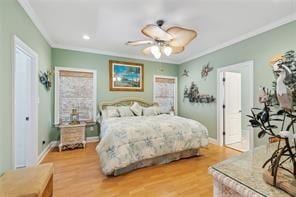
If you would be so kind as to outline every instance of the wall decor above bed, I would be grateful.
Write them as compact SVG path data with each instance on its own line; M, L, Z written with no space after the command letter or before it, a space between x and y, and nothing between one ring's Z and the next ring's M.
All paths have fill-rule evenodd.
M144 91L144 66L143 64L128 62L109 60L109 87L110 91Z
M189 100L189 102L196 103L210 103L215 102L216 99L215 99L213 95L206 94L202 94L200 93L197 85L193 82L192 82L190 87L189 90L187 86L186 85L184 89L184 93L183 102L187 97Z
M203 67L201 73L201 75L202 79L206 80L207 77L210 71L211 72L213 69L214 68L210 66L210 63L208 63L204 66Z

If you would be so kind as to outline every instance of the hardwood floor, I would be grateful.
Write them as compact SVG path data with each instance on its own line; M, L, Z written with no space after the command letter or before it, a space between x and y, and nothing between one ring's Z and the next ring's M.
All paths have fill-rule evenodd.
M53 162L55 167L54 178L54 197L70 196L72 197L81 196L106 196L110 197L115 196L138 196L142 197L151 196L200 196L204 197L213 195L213 183L211 175L208 174L208 167L216 163L232 156L241 154L234 150L210 144L208 148L203 148L201 151L202 156L181 160L167 164L140 169L118 177L107 177L102 174L99 167L99 160L95 148L97 143L90 143L86 145L86 149L78 149L70 151L58 152L57 148L46 156L42 163Z

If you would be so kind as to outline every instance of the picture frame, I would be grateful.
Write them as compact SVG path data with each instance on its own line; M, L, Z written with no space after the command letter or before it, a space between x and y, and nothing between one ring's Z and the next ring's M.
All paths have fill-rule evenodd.
M144 65L139 63L129 62L110 60L109 61L109 87L110 91L134 91L143 92L144 90Z

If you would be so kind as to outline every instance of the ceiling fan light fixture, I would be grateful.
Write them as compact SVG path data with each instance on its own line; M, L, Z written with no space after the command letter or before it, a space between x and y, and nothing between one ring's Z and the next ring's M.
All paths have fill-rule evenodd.
M154 54L160 53L160 50L158 46L156 45L155 45L151 47L151 52L154 56Z
M170 56L172 52L172 48L168 46L165 46L163 50L163 51L166 56Z
M157 53L152 53L153 55L156 59L160 59L161 55L161 52L155 52Z

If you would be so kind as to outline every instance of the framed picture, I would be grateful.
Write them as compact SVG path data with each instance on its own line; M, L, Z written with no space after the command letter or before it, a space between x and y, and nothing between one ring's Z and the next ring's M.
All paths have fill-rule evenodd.
M144 91L144 66L143 64L128 62L109 60L109 87L110 91Z

